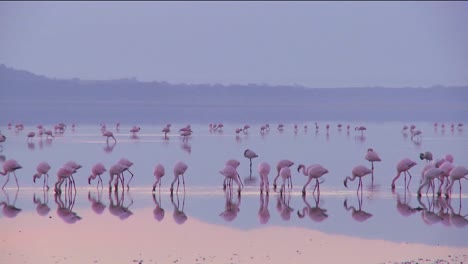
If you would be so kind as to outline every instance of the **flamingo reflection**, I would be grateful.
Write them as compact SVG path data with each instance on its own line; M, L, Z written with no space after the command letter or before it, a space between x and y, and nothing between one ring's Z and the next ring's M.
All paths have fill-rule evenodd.
M402 216L407 217L423 209L424 208L418 207L413 207L409 205L410 200L411 196L410 192L405 187L404 192L403 200L401 199L401 195L395 192L395 190L391 190L394 195L396 193L397 199L397 210Z
M154 218L158 221L160 221L164 218L165 212L165 211L161 206L161 196L159 191L159 199L156 199L156 197L155 193L152 194L153 200L155 204L155 209L154 207L153 214Z
M51 209L50 208L48 205L48 190L43 189L43 199L40 198L36 196L36 192L35 194L34 192L33 199L34 204L36 204L36 212L41 216L47 216Z
M319 208L320 198L320 193L317 194L317 197L314 192L313 195L315 203L315 207L311 207L311 205L307 202L306 197L307 196L302 196L302 198L306 206L302 209L302 213L299 209L297 212L297 214L299 218L303 218L307 215L312 220L315 222L321 222L328 218L328 214L326 212L327 210L320 207Z
M116 145L116 141L115 141L111 144L110 145L108 141L107 140L106 144L103 149L105 151L103 152L109 153L113 152L114 148Z
M177 205L174 201L174 195L171 195L171 203L172 203L174 207L173 216L174 221L178 224L184 224L188 218L186 214L184 213L185 197L185 189L183 193L182 206L180 207L179 195L176 191Z
M230 222L234 220L237 216L240 210L241 198L240 192L238 192L238 195L233 195L234 192L231 184L226 190L225 193L226 198L225 207L225 211L224 211L218 215L222 217L223 217L225 221ZM237 196L237 202L233 202L233 196Z
M451 205L451 200L447 203L448 207L449 208L451 213L450 214L449 216L450 224L454 226L459 228L463 228L467 226L468 224L468 214L462 215L461 214L462 204L460 198L458 213L455 213L455 211Z
M112 192L109 192L109 197L110 203L109 208L109 212L113 215L117 217L121 220L125 220L133 214L134 213L129 210L129 207L133 204L133 200L131 196L129 191L127 191L128 196L130 196L130 203L128 206L124 206L125 198L125 194L123 189L122 188L121 193L119 198L119 192L117 191L113 192L114 198L112 198ZM114 200L115 198L115 202L114 204Z
M56 192L54 196L55 202L57 204L57 208L56 212L59 217L66 223L71 224L73 224L82 219L81 217L76 214L78 213L73 212L73 207L75 202L76 196L76 192L66 192L62 193L60 192ZM65 202L61 199L63 194Z
M97 189L97 199L96 197L91 195L91 191L88 192L88 201L91 202L91 207L93 211L97 214L102 214L106 207L106 206L102 201L101 202L103 189L101 188L102 189Z
M289 221L291 217L291 214L294 210L294 208L291 208L289 204L290 203L291 195L291 189L289 189L288 192L284 192L283 194L278 196L277 206L277 210L279 211L281 218L285 221Z
M367 212L362 210L362 201L363 203L362 195L362 191L360 195L359 194L357 195L358 199L358 204L359 206L357 210L354 206L348 206L347 201L347 199L345 199L343 206L347 211L352 210L352 218L357 221L360 222L364 222L373 216L373 215Z
M270 214L268 209L269 199L269 195L267 192L266 195L262 192L260 194L260 207L258 211L258 217L261 224L267 224L270 218Z
M423 222L428 225L433 225L437 223L442 222L443 218L438 214L434 212L434 202L436 198L432 195L432 201L428 201L428 196L426 196L427 200L429 206L428 207L421 201L422 197L418 195L418 199L417 197L419 203L423 209L421 215Z
M15 193L15 198L13 202L14 203L10 203L8 192L7 192L4 190L2 190L6 198L6 202L4 201L0 202L0 206L3 206L2 211L3 215L8 218L14 218L23 210L21 209L16 207L15 205L17 198L19 190L17 189Z

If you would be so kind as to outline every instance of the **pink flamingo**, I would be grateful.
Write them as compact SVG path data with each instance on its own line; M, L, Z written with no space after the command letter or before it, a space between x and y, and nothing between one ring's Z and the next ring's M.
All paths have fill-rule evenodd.
M73 168L67 167L66 166L61 168L57 171L57 181L55 184L55 190L54 188L55 193L61 193L61 186L65 180L70 178L71 176L75 171Z
M98 182L97 186L99 186L99 182L100 182L102 187L103 187L103 184L101 176L103 174L107 171L105 167L102 163L97 163L92 167L92 171L90 176L88 178L88 183L91 184L91 180L97 179L95 178L98 177Z
M285 160L280 160L277 164L276 168L277 172L277 175L274 180L273 185L273 186L275 190L277 186L276 182L280 175L280 170L284 167L290 167L294 165L294 162L290 161L291 160L283 159Z
M68 167L73 169L74 170L72 174L71 174L69 178L70 185L70 187L72 183L74 187L74 189L76 192L76 186L75 181L73 175L73 173L76 173L78 169L82 168L82 165L78 164L77 163L73 161L68 161L64 166L64 167Z
M53 138L54 138L53 132L51 130L47 130L43 133L46 135L46 139L49 139L49 136Z
M41 178L42 175L46 175L44 177L44 183L43 187L46 187L48 191L49 187L48 184L48 180L49 176L48 173L51 168L51 166L46 162L40 162L36 168L37 173L33 175L33 181L35 184L36 179Z
M457 166L451 170L449 175L450 183L446 188L445 191L446 198L447 196L448 198L450 193L451 195L454 182L458 180L459 181L460 191L460 195L461 193L462 188L461 183L461 179L466 179L468 180L467 176L468 174L468 169L462 166Z
M280 123L278 126L278 130L282 131L284 128L284 124Z
M240 195L242 186L239 180L240 177L237 171L234 167L227 165L223 168L223 169L219 171L225 178L235 182L238 186L238 195Z
M344 181L344 185L347 189L348 188L347 183L348 180L354 181L357 176L359 178L359 182L357 192L359 192L360 187L361 189L361 194L362 192L362 177L372 173L372 171L365 166L363 165L356 165L352 170L352 177L346 177Z
M258 155L253 151L249 149L246 149L244 152L244 157L248 158L250 161L250 178L252 175L252 159L258 157Z
M170 128L171 127L168 126L164 127L162 131L164 134L165 138L167 138L167 134L170 132Z
M360 131L361 132L361 136L363 136L363 132L368 129L364 126L357 126L359 127L355 127L355 131Z
M314 193L316 189L319 194L320 192L320 184L318 180L321 177L325 174L329 172L329 171L319 164L315 164L311 165L306 168L305 165L301 164L298 167L297 171L300 172L302 168L302 173L309 178L303 187L302 191L302 195L305 196L306 194L306 188L310 182L314 179L316 180L316 184L314 188L313 193Z
M409 171L410 169L416 165L418 164L408 158L404 158L398 163L396 167L397 171L397 174L392 181L392 182L391 186L393 190L395 187L395 182L400 176L402 172L405 174L405 182L406 180L406 174L407 172L410 177L410 179L406 188L409 188L409 185L412 177Z
M406 133L407 129L408 131L408 126L406 125L404 125L402 129L402 133Z
M236 134L238 134L244 130L240 128L236 128L235 131Z
M240 164L241 163L237 160L235 159L231 159L227 161L226 160L225 166L231 166L236 169L237 169ZM223 189L227 188L226 187L226 185L231 185L231 179L226 177L223 183ZM239 180L242 186L243 186L243 184L241 179L239 176Z
M116 163L116 164L110 167L109 172L110 177L109 184L109 192L113 191L112 190L111 184L114 179L114 177L116 177L114 182L115 190L116 192L118 189L118 182L120 178L120 176L123 172L123 171L127 169L125 166L119 163ZM124 185L121 179L122 185L122 190L124 187Z
M243 132L247 132L247 131L250 127L251 126L247 124L245 125L244 126L242 130Z
M0 172L0 175L7 176L7 179L2 187L3 190L4 188L8 182L9 181L10 173L13 173L17 186L18 190L19 188L19 186L18 181L16 176L15 171L22 168L22 167L16 160L12 159L8 160L6 160L3 165L3 172Z
M269 184L268 175L270 171L270 165L266 162L261 162L258 166L258 172L260 176L261 181L260 182L260 193L262 194L264 189L265 189L267 194L269 193Z
M439 168L429 168L424 174L423 180L421 185L419 187L417 192L418 196L421 196L421 192L422 188L429 184L432 181L437 178L437 179L441 180L438 178L443 174L443 170ZM426 193L427 195L427 190Z
M140 131L142 129L138 126L134 126L130 131L134 135Z
M288 182L288 188L292 189L293 186L291 176L292 175L291 172L290 167L282 167L280 171L280 175L283 181L282 184L280 191L280 193L281 197L284 190L285 192L285 184L287 180Z
M455 166L451 162L447 161L446 160L439 168L444 172L440 175L439 179L441 183L440 184L437 194L439 196L441 196L442 190L442 186L445 180L446 177L447 179L445 188L446 187L447 187L449 183L449 175L451 171Z
M27 136L27 141L32 141L32 140L35 136L36 135L35 132L32 131L28 133Z
M377 152L375 152L372 148L368 148L367 152L364 158L370 162L371 162L372 178L372 183L373 181L374 166L373 163L376 162L380 162L381 160Z
M113 138L116 144L117 141L114 136L112 132L110 131L105 131L102 135L106 137L107 138L106 141L108 143L109 138Z
M184 131L180 132L180 136L182 136L184 140L187 140L188 137L191 136L192 132L191 130L186 130L188 131Z
M165 170L163 165L158 163L155 167L155 169L153 174L156 178L154 185L153 183L153 187L152 191L155 192L156 187L159 182L159 189L161 185L161 179L165 174Z
M174 179L171 184L170 190L172 196L173 190L173 186L176 181L177 181L177 191L175 192L178 192L179 184L179 176L182 175L184 190L184 194L185 192L185 183L184 174L188 168L188 165L181 161L180 161L176 163L173 170L174 175Z
M131 181L134 175L129 169L134 163L128 160L128 159L123 158L121 159L120 159L118 163L119 163L125 168L122 172L121 174L122 178L122 185L124 185L125 181L123 172L127 171L131 174L131 178L130 179L127 183L127 191L129 188L129 184ZM123 186L122 187L123 189Z

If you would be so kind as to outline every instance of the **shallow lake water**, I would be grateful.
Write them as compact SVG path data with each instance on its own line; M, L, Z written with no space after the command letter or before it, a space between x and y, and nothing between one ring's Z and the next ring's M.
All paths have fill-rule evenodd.
M320 231L332 235L339 235L404 243L414 243L438 246L467 247L468 185L460 192L457 182L451 198L433 196L431 191L419 198L416 194L422 170L426 162L419 159L419 153L430 150L436 159L452 153L456 165L468 166L468 134L462 129L447 127L435 129L432 123L414 123L423 133L419 140L401 132L404 123L396 122L366 123L350 123L351 129L347 132L345 121L341 130L337 128L338 122L330 122L329 132L324 121L317 132L313 122L301 122L296 132L293 127L295 123L285 123L284 131L279 131L276 124L270 124L270 130L262 135L259 130L261 124L251 124L247 132L236 135L235 129L245 124L225 123L222 130L211 131L207 124L191 124L194 134L184 141L176 131L187 124L173 124L167 139L161 131L165 124L140 124L142 130L134 137L129 131L132 124L122 125L117 132L113 124L108 126L118 140L116 144L102 136L99 124L78 124L73 130L69 124L65 132L50 140L35 138L29 143L26 138L28 132L37 130L32 124L19 132L4 126L0 128L7 138L1 154L7 159L15 159L24 167L16 172L20 187L18 191L13 176L0 196L0 201L14 206L22 211L4 211L0 216L0 232L18 222L50 221L44 223L45 228L53 229L58 225L69 225L79 229L102 218L115 224L118 230L135 228L131 218L142 219L141 225L158 225L161 229L176 222L181 230L192 221L246 231L250 231L272 226L279 227L297 227ZM134 175L129 190L108 191L109 172L103 173L104 188L96 188L96 180L89 186L87 180L93 165L101 161L108 169L121 158L126 158L135 163L130 169ZM374 148L383 161L375 163L374 182L370 175L363 178L363 192L357 193L358 181L348 182L348 189L343 184L344 177L351 175L352 167L361 164L371 167L364 157L368 148ZM77 191L55 195L53 187L58 169L68 161L75 161L83 166L75 175ZM223 177L219 172L227 160L232 158L241 161L238 171L245 184L239 198L234 191L232 195L222 190ZM319 163L329 170L320 186L320 194L313 194L314 181L310 184L305 197L300 194L307 177L297 172L297 165ZM276 173L275 164L283 158L294 162L292 179L293 187L282 196L271 186ZM398 161L407 157L419 163L410 171L413 176L408 191L404 187L405 181L403 176L398 180L394 192L390 187ZM179 160L189 164L185 176L185 192L182 187L171 196L169 191L170 183L174 177L172 171L174 164ZM269 195L260 194L257 167L263 160L271 165ZM32 178L37 164L46 160L51 166L48 192L42 189L42 178L33 184ZM158 163L163 164L166 171L160 190L152 192L154 166ZM249 170L249 160L242 155L247 148L255 151L259 156L252 160L252 177ZM364 124L368 129L362 134L352 128ZM96 228L94 236L106 236ZM44 125L50 130L53 125ZM126 173L126 182L131 177Z

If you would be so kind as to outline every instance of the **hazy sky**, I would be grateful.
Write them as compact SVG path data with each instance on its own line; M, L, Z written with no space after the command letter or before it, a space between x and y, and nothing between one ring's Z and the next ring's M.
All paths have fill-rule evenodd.
M173 83L201 83L244 84L248 83L295 84L313 87L380 86L389 87L447 85L468 85L468 2L109 2L0 2L0 64L52 77L65 78L103 79L133 77L147 81L165 81Z

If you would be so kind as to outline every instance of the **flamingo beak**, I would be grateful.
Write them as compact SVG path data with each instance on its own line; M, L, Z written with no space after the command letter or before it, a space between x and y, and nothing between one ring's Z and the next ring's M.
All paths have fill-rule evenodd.
M346 179L345 181L344 179L344 185L347 189L348 188L347 183Z

